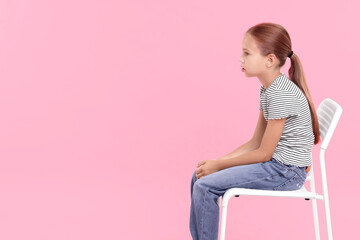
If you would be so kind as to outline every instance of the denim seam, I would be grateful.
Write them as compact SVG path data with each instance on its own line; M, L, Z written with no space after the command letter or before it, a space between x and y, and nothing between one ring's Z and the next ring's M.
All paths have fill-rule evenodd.
M295 180L300 177L296 171L295 175L280 185L274 188L274 190L277 190L287 185L291 182ZM299 184L301 183L297 180L297 181Z
M281 165L288 170L290 169L290 167L283 163L275 159L275 161Z
M301 179L301 184L304 185L306 181L307 176L303 177L301 173L297 173L299 176L300 181ZM299 179L298 182L300 183Z
M198 236L200 238L198 239L203 239L202 236L203 238L204 231L203 227L204 219L205 205L205 201L207 189L206 191L205 189L205 193L203 195L203 202L201 206L202 206L202 211L201 215L202 217L200 221L201 229L200 234L202 235Z
M306 179L307 175L306 173L305 176L301 173L300 169L296 166L295 165L293 169L285 164L279 161L278 162L275 158L276 161L285 167L288 171L291 170L295 172L296 172L297 175L299 175L299 177L304 178Z
M264 181L262 180L266 179L270 177L273 177L283 175L279 173L275 173L277 174L272 174L262 178L255 179L250 181L244 182L239 182L232 184L234 185L226 186L226 188L213 188L213 190L218 191L225 191L229 189L229 188L233 188L240 184L244 184L253 183L259 181ZM206 184L206 188L210 188L207 186Z
M306 179L307 175L304 176L301 172L300 169L296 168L293 170L301 177Z
M280 173L277 175L284 175L290 171L290 170L291 169L286 166L280 163L279 163L281 166L282 167L287 171L285 173L281 172L281 174ZM264 170L270 174L271 174L270 170L269 172L265 167ZM280 171L278 170L279 168L275 166L276 167L272 166L274 167L272 168L276 168L278 172Z

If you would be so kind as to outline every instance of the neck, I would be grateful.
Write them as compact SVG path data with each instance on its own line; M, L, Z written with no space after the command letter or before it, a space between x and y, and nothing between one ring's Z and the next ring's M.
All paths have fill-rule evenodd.
M260 76L258 76L259 79L261 83L265 88L266 90L269 87L274 80L276 78L281 75L281 74L280 70L276 71L270 73L266 73Z

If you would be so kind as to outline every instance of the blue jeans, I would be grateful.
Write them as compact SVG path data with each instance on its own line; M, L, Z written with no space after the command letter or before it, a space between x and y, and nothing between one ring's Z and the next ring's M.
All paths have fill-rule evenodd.
M194 172L191 183L191 197L190 220L190 230L193 240L218 240L219 208L217 204L217 200L221 196L230 188L244 188L282 191L299 189L304 185L306 178L306 167L301 167L286 165L272 158L270 161L260 163L245 165L241 165L221 170L201 178L197 179Z

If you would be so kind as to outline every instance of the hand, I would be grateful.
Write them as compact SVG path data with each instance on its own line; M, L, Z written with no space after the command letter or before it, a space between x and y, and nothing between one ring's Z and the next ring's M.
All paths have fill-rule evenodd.
M201 179L200 178L210 174L216 172L220 170L219 161L217 160L203 160L205 161L200 161L197 166L196 175L197 179Z

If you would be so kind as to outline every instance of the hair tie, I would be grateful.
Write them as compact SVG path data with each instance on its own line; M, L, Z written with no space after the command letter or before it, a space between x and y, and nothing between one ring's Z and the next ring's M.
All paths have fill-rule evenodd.
M293 51L291 51L291 52L288 56L290 59L293 54Z

